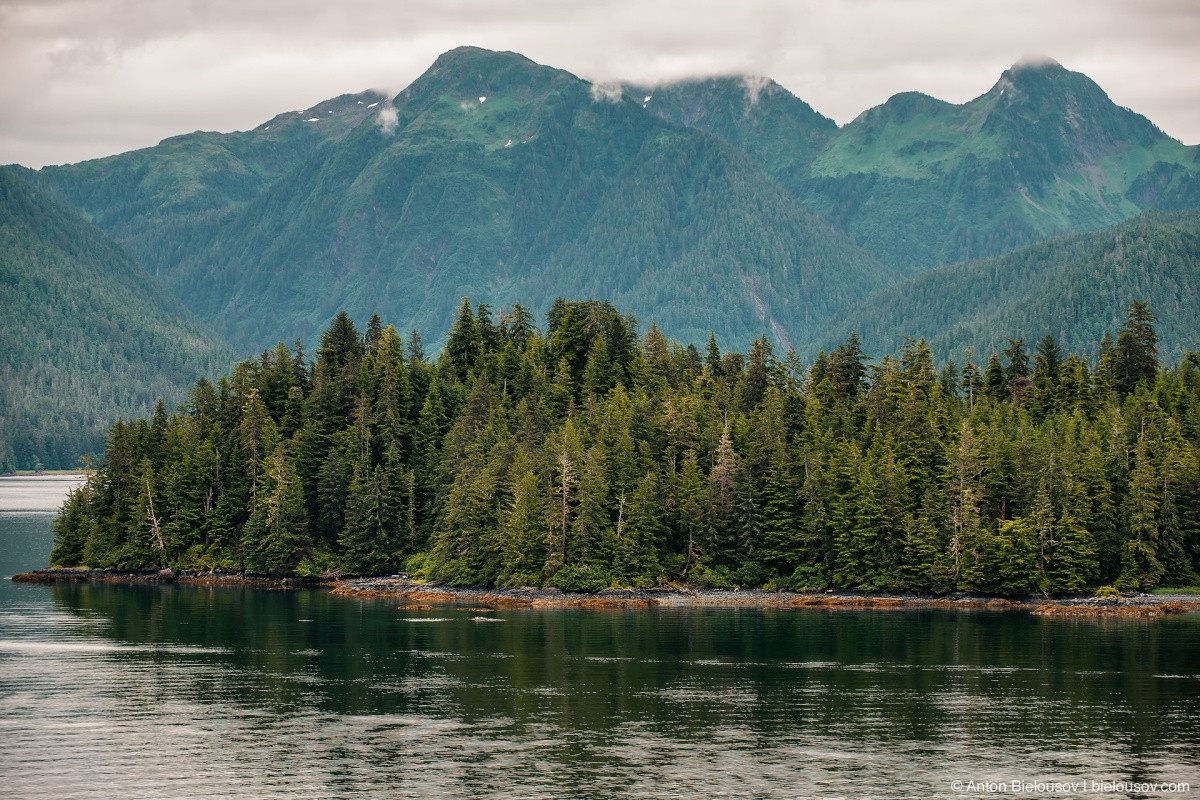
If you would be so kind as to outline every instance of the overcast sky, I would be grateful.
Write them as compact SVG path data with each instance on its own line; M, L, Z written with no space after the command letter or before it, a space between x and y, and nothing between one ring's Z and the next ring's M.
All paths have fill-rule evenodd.
M708 74L748 73L769 76L841 124L899 91L916 90L959 103L986 92L1006 67L1028 55L1046 55L1095 79L1116 102L1140 112L1187 145L1200 143L1200 1L1190 0L744 0L740 2L501 0L0 0L0 163L65 163L151 145L168 136L195 130L249 129L280 112L304 108L335 95L372 88L398 91L422 73L441 52L465 44L515 51L591 80L661 81Z

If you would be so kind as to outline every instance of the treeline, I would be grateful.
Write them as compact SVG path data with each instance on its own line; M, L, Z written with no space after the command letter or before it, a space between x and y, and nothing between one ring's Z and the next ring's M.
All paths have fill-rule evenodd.
M67 501L55 527L54 564L131 568L216 568L267 574L387 573L402 569L451 584L555 586L583 590L680 582L693 585L980 592L1013 595L1036 591L1077 592L1104 585L1136 589L1195 582L1200 559L1199 355L1162 370L1150 308L1135 301L1119 334L1100 343L1098 364L1063 352L1050 335L1030 350L1021 339L984 361L939 369L924 341L908 341L898 354L870 363L855 336L809 365L758 338L745 354L673 344L654 325L639 339L635 322L606 303L556 301L542 333L520 305L499 314L464 300L440 357L428 362L415 333L405 340L374 316L362 334L343 312L324 334L314 358L281 345L218 381L197 383L184 409L112 427L102 468Z
M991 348L1001 332L1051 331L1064 349L1095 356L1097 343L1119 317L1112 298L1136 296L1152 305L1161 339L1160 357L1174 362L1196 346L1200 333L1194 308L1200 300L1200 209L1181 212L1147 214L1108 229L1047 240L998 257L940 267L886 289L834 315L811 341L830 349L837 346L848 330L857 330L867 347L879 352L894 352L908 333L920 330L937 354L962 353L966 346Z

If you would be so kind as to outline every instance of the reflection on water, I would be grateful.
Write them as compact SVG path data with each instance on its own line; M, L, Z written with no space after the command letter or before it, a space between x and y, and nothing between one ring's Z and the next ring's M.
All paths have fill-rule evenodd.
M210 797L952 797L952 780L1114 779L1200 782L1200 617L1118 624L1038 619L1019 614L700 610L590 612L546 610L496 612L506 624L478 624L468 610L402 611L394 603L336 598L324 593L178 587L65 586L0 586L0 763L6 797ZM10 520L0 518L0 535L11 539Z

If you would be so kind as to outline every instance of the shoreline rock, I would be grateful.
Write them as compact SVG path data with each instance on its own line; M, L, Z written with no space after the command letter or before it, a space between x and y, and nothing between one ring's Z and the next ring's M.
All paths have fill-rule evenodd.
M997 611L1024 611L1036 616L1056 618L1113 618L1152 619L1200 611L1200 596L1129 594L1113 597L1080 596L1008 598L960 593L944 595L821 591L805 592L676 587L648 589L609 589L594 593L565 592L560 589L457 587L417 582L404 575L344 579L334 574L315 578L257 576L234 572L157 570L133 572L110 569L96 570L67 568L38 570L13 576L12 582L30 584L80 583L85 582L123 584L173 584L215 586L241 586L272 589L325 588L336 596L401 600L400 609L427 609L437 606L466 606L473 610L509 608L551 608L606 609L707 607L893 611L930 609Z
M308 588L332 585L334 579L258 576L234 572L186 570L177 571L167 568L159 570L135 571L111 569L49 568L11 576L14 583L51 585L61 583L151 584L174 584L216 586L246 586L277 589Z
M336 596L399 599L411 604L436 605L476 604L493 608L536 607L582 608L771 608L892 611L927 609L997 611L1021 611L1048 617L1113 617L1146 618L1200 612L1200 597L1135 594L1114 597L1083 596L1054 598L1046 597L1009 598L961 593L929 596L899 593L765 591L760 589L734 590L694 589L686 587L642 590L612 589L592 594L563 592L559 589L454 587L416 582L404 576L342 579L331 591Z

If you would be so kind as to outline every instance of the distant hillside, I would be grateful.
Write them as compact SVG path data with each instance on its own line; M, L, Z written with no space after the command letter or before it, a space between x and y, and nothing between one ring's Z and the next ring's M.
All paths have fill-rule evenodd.
M305 110L280 114L251 131L229 133L197 132L168 138L156 146L71 165L21 171L25 179L73 207L120 242L137 259L152 269L178 259L196 244L182 231L255 197L275 181L297 168L323 143L338 139L375 112L385 98L374 91L334 98Z
M558 295L607 299L682 341L703 341L712 329L723 346L743 346L763 332L782 345L816 341L828 320L873 293L937 265L1002 254L1052 236L1101 230L1146 212L1200 207L1200 147L1184 147L1138 114L1115 105L1094 81L1051 62L1017 64L981 97L958 106L913 92L900 94L841 128L769 79L738 77L713 78L655 87L595 85L513 54L461 47L445 55L392 101L371 94L347 95L234 134L196 133L120 156L28 173L30 179L73 205L116 239L194 313L243 352L256 352L279 341L312 340L341 307L360 320L377 312L439 343L461 296L498 307L530 301L541 314Z
M145 416L158 397L178 403L198 377L220 375L231 361L226 349L196 323L191 315L105 235L75 213L60 206L8 170L0 169L0 305L6 310L0 329L0 471L32 467L39 462L48 467L75 467L81 453L102 450L104 434L118 417Z
M667 119L713 133L740 148L808 208L822 214L880 260L912 273L939 264L1006 252L1048 236L1102 229L1149 210L1173 210L1200 206L1200 147L1183 146L1135 112L1115 105L1092 79L1051 62L1019 64L1005 72L990 91L963 105L953 105L916 92L901 93L838 130L778 85L744 79L709 80L656 88L646 108Z
M1148 302L1156 316L1165 359L1176 360L1187 349L1200 351L1200 222L1200 211L1150 214L1103 231L1047 240L1006 255L937 268L884 291L834 317L805 351L834 347L856 329L869 353L894 353L906 336L926 337L934 351L960 361L965 347L973 347L976 361L984 364L990 352L1003 350L1007 337L1054 335L1065 349L1094 355L1103 333L1116 331L1122 322L1119 311L1136 299Z
M185 304L243 351L255 351L280 339L311 339L341 307L360 320L375 312L439 339L462 295L501 307L520 299L544 312L556 296L598 297L629 307L645 323L652 319L677 339L703 341L713 329L721 341L742 344L764 332L785 343L800 338L836 309L901 277L866 254L827 223L809 213L735 148L709 135L663 122L629 99L611 96L568 73L541 66L515 54L463 48L448 53L386 107L389 116L375 116L313 150L295 169L224 212L203 214L167 209L159 216L103 218L101 223L130 246ZM106 180L100 164L87 176L67 166L46 180L99 186ZM125 209L156 201L142 186L129 185ZM175 158L159 146L145 155L167 165Z
M806 178L812 161L838 133L838 125L773 81L766 78L749 76L726 76L681 82L653 87L625 87L626 95L660 118L715 135L746 152L759 167L786 187L793 188Z

